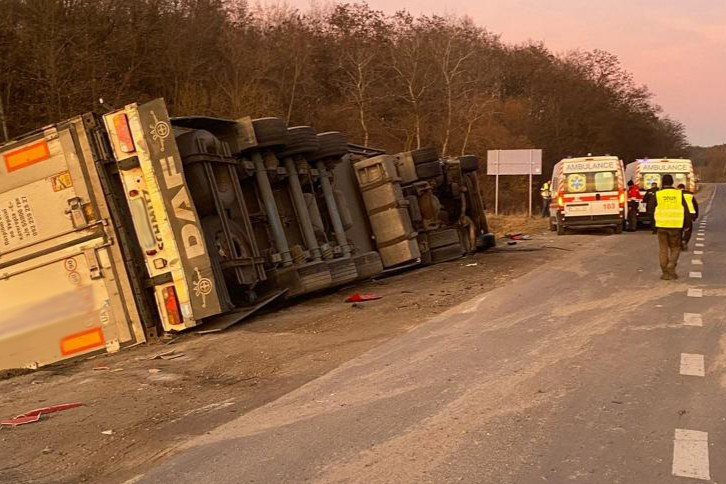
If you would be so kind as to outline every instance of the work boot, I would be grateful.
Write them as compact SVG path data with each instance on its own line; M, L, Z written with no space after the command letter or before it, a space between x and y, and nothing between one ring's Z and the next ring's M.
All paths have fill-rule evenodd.
M670 280L672 279L671 275L667 272L663 272L660 278L662 280Z

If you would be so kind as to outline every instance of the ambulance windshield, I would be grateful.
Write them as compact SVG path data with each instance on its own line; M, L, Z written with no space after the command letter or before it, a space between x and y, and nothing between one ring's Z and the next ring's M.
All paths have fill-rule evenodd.
M617 178L615 172L607 171L603 172L570 173L565 175L565 193L582 193L605 192L617 191Z
M666 173L645 173L642 175L643 185L643 189L647 189L651 187L654 182L660 189L662 186L662 182L661 184L662 176ZM679 184L684 184L688 189L689 183L688 173L670 173L673 178L674 182L673 186L677 188Z

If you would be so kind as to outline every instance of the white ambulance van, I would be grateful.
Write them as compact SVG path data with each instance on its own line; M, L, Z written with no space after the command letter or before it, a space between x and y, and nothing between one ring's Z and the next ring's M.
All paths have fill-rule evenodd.
M654 182L660 189L662 186L662 179L663 175L668 174L672 175L675 188L680 184L684 184L688 190L694 193L697 191L697 180L694 172L692 160L686 159L650 159L644 158L628 164L625 172L626 180L631 181L640 188L641 198ZM646 205L641 200L637 216L639 222L651 222L646 211Z
M563 159L554 166L551 185L553 195L550 213L550 229L563 236L568 229L612 227L617 234L622 232L627 215L627 204L625 186L625 175L623 162L616 156L587 156L589 157Z

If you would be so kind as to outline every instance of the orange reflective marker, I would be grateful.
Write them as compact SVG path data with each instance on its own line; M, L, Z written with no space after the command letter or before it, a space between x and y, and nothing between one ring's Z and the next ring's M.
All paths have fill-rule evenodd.
M30 144L4 155L5 164L8 172L12 172L26 167L33 164L49 159L50 155L48 145L45 140L40 140L40 141Z
M105 339L101 327L97 327L64 337L60 342L61 352L64 356L66 356L81 352L94 348L102 346L105 344Z

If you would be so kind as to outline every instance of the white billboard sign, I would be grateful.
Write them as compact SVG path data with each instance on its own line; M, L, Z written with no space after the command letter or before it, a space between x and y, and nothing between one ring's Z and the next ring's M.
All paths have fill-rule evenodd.
M532 216L532 176L542 174L542 149L519 149L517 150L489 150L487 158L487 175L496 175L495 202L495 214L498 214L499 202L499 175L529 175L529 216Z
M542 175L542 149L520 149L518 150L489 150L487 158L487 175Z

